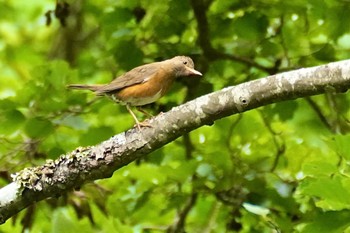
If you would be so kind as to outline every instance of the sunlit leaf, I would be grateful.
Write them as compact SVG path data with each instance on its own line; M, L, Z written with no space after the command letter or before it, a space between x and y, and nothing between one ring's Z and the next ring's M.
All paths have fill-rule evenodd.
M350 196L349 187L349 181L346 180L350 178L338 176L327 176L329 177L319 176L316 180L315 178L311 179L308 178L302 181L300 185L300 191L304 194L319 198L315 202L316 205L326 210L341 210L346 209L350 207L350 203L349 194Z

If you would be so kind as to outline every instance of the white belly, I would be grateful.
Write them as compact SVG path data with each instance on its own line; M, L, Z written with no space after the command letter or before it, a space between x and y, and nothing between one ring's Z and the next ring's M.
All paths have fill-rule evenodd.
M158 100L161 96L161 92L163 90L161 90L155 94L156 95L150 97L136 98L129 98L122 102L116 98L115 97L114 95L111 96L114 101L122 104L125 105L126 103L131 105L132 106L141 106L149 104L154 102Z

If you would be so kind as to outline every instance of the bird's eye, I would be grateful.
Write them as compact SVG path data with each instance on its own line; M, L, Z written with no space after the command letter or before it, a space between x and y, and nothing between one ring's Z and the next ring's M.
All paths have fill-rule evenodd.
M184 61L183 64L186 65L187 63L187 61Z

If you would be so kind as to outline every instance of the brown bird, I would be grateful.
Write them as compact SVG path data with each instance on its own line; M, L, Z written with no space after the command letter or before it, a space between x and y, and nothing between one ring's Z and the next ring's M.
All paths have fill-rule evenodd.
M108 84L96 85L74 84L69 85L68 88L81 89L85 89L93 91L97 96L106 95L116 102L126 105L127 109L134 119L138 128L141 129L141 126L149 126L146 124L140 123L131 109L130 106L141 106L155 102L157 100L165 94L170 88L174 80L178 77L193 76L193 75L202 76L200 72L194 69L194 64L191 58L184 56L178 56L164 61L151 63L137 67L118 77ZM140 111L144 113L141 109L137 108Z

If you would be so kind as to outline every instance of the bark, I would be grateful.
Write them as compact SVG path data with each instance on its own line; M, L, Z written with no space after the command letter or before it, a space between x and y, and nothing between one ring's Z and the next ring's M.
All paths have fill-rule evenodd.
M13 182L0 190L0 223L4 223L9 218L30 205L46 198L58 196L93 180L110 177L113 172L139 158L163 146L184 134L204 125L211 125L216 120L262 106L277 102L329 92L346 92L350 87L350 59L326 65L283 73L244 83L203 96L174 108L168 112L159 115L148 122L152 127L144 128L140 131L134 128L114 136L98 145L84 148L80 147L54 161L47 161L43 166L27 168L13 175Z

